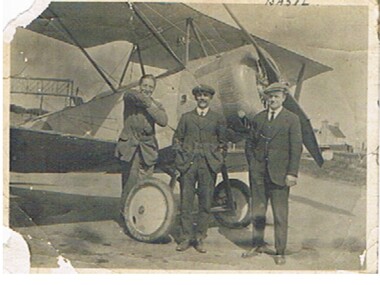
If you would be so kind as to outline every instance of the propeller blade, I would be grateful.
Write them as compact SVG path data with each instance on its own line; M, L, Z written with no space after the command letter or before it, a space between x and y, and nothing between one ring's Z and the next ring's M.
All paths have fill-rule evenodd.
M302 136L303 138L303 143L310 154L318 165L320 167L323 165L324 161L312 126L310 120L300 106L293 96L288 95L285 101L284 100L283 106L290 111L294 113L299 117L301 125Z

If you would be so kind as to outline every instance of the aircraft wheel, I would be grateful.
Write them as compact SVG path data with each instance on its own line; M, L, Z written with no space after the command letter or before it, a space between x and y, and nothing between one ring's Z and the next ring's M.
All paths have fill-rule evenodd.
M168 236L175 219L175 203L172 191L169 186L162 181L156 178L148 178L143 180L134 187L128 195L126 201L124 213L125 224L128 232L131 236L133 238L139 241L152 243Z
M237 179L230 179L231 190L234 200L236 210L234 215L230 212L218 212L214 213L215 219L222 225L229 228L236 229L247 227L250 223L250 209L249 205L250 193L249 187L243 182ZM225 186L225 182L223 181L217 185L214 192L214 206L227 206L227 198Z

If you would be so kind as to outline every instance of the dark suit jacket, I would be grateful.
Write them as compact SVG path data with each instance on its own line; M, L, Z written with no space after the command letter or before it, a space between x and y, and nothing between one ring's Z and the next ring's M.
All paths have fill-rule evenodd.
M226 140L225 136L226 124L223 116L211 110L210 109L204 118L199 116L196 110L194 110L187 113L183 114L179 122L173 138L173 148L176 153L176 157L175 161L177 169L182 173L186 172L194 161L195 154L203 155L212 171L216 173L219 172L224 160L223 155L223 151L226 147Z
M115 155L122 160L130 162L137 148L139 146L145 163L149 166L153 165L156 163L158 156L158 144L155 135L155 123L161 126L166 126L168 120L166 112L160 103L155 101L152 98L152 104L147 108L142 106L140 101L136 99L134 95L137 91L130 90L125 93L124 98L124 127L120 135L118 143L115 151Z
M261 112L254 117L252 121L252 134L246 143L246 150L248 159L250 159L251 173L256 183L263 183L263 179L265 174L266 162L267 157L267 166L270 177L273 183L281 186L285 186L285 178L287 174L297 176L299 168L299 163L302 151L302 136L300 122L298 116L284 108L283 108L276 118L272 123L272 137L268 140L264 139L262 133L264 125L267 121L268 111ZM267 146L265 141L268 141Z

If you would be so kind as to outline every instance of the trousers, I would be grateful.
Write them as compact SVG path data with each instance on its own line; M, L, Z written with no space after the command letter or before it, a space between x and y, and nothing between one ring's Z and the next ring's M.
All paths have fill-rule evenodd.
M195 158L193 163L187 171L180 176L180 192L181 216L180 218L182 229L183 238L188 240L197 239L205 239L206 237L211 215L211 207L216 178L216 173L211 170L207 163L206 158L199 156ZM192 214L195 195L198 197L198 212L197 217L196 226L194 229L194 223Z
M288 232L288 217L289 207L288 203L289 193L289 187L275 184L271 181L268 171L266 170L262 181L256 181L250 172L250 181L252 197L251 214L253 229L252 235L253 239L253 246L259 246L264 244L264 234L266 223L266 213L269 199L270 199L274 218L274 228L275 246L277 254L283 255L286 248Z
M120 203L120 212L124 214L125 208L125 203L128 195L132 189L137 183L139 181L145 178L153 175L154 169L154 165L150 166L146 165L142 156L141 152L139 148L137 148L132 158L129 162L124 161L120 161L121 165L122 183L122 189Z

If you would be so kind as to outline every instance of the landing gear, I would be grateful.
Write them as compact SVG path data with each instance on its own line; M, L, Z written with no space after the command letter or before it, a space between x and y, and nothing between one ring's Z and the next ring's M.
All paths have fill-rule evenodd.
M147 178L139 182L130 192L127 197L125 204L124 217L126 229L131 237L142 242L153 243L159 241L168 237L175 222L177 212L177 208L173 193L173 189L177 178L174 175L169 185L158 179L153 177ZM244 228L250 224L250 192L248 186L243 182L237 179L229 179L225 165L222 168L223 181L216 186L213 196L213 204L211 210L216 220L223 226L234 229Z
M124 213L126 229L131 236L138 241L152 243L168 237L170 231L175 219L177 209L176 208L172 191L169 186L162 181L152 177L140 181L129 193L125 203L125 209Z
M250 208L249 204L250 196L250 192L248 186L243 182L237 179L229 179L230 194L229 195L227 187L227 182L223 181L216 186L214 194L214 206L212 209L215 219L222 225L229 228L236 229L247 227L250 223ZM230 195L232 197L227 197Z

